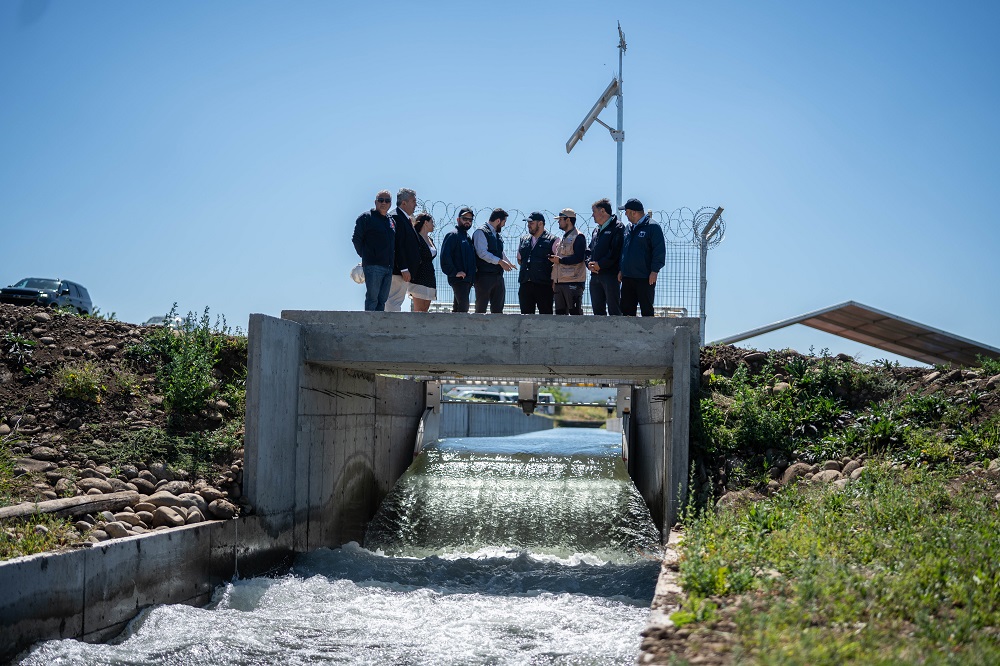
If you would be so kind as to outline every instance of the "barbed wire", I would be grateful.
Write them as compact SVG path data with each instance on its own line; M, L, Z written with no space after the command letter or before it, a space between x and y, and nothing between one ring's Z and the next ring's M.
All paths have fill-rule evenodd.
M662 315L701 317L704 305L701 297L701 286L705 278L702 254L719 245L724 240L726 225L720 216L707 237L703 233L718 210L714 207L691 208L684 207L669 211L650 211L651 222L663 229L666 248L666 263L654 290L654 308ZM439 250L445 235L454 229L460 209L467 207L474 212L473 230L487 221L494 207L488 207L418 199L418 210L430 214L434 220L433 241ZM555 235L561 234L556 220L558 213L547 209L529 211L504 207L509 219L499 235L503 239L505 254L516 263L515 255L521 239L528 233L526 219L531 212L539 212L546 218L546 230ZM433 307L437 309L449 309L454 294L442 271L439 258L435 263L437 294ZM518 312L518 270L503 274L507 294L505 311ZM577 228L589 239L596 225L589 209L577 212ZM586 312L590 309L589 289L585 289L583 303ZM627 225L623 214L620 218Z
M704 207L694 210L685 206L671 211L650 211L651 220L659 225L663 231L665 240L668 244L680 245L691 244L700 248L699 236L718 209L714 207ZM418 209L433 216L437 230L442 230L455 224L458 213L463 207L470 207L479 223L487 219L495 207L478 207L466 204L454 204L446 202L422 200L418 198ZM515 208L503 208L509 215L507 224L501 234L505 240L519 238L528 233L525 220L530 212L540 212L546 219L546 228L551 233L558 233L558 226L555 221L558 213L546 209L527 211ZM577 228L589 238L595 224L592 215L582 211L577 211ZM716 223L715 230L706 241L707 247L711 249L718 246L724 238L726 225L721 216ZM628 222L620 215L623 222Z

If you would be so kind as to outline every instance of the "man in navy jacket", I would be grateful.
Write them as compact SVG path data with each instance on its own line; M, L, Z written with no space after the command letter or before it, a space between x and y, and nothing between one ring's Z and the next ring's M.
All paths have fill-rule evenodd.
M361 214L357 219L352 239L356 251L360 257L365 277L366 290L365 311L383 311L390 290L395 248L395 222L386 215L392 203L392 197L388 190L382 190L376 195L374 208Z
M628 200L622 208L631 224L624 235L620 265L619 278L621 282L621 306L623 314L627 316L635 316L638 304L643 317L654 316L653 303L658 272L665 266L665 243L662 230L657 224L651 224L649 215L644 213L643 204L637 199L633 198Z
M474 220L474 213L469 207L463 207L459 211L455 230L447 234L443 241L441 251L441 267L454 291L453 312L469 312L470 294L476 273L476 253L468 233Z
M621 315L620 296L620 284L618 276L624 232L624 227L612 213L612 207L608 198L603 198L592 204L592 211L595 224L590 243L587 267L591 272L590 285L590 293L594 315Z

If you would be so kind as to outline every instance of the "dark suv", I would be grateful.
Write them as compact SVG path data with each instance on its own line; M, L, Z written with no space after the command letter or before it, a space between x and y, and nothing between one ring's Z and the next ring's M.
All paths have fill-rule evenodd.
M39 305L57 308L71 307L81 314L89 314L92 310L92 301L86 289L79 284L66 280L35 278L25 278L15 284L0 290L0 302L22 305Z

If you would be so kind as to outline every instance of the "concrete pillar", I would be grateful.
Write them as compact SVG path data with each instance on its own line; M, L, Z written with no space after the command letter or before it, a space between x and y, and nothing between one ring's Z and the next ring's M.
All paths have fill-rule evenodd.
M669 529L676 521L687 500L688 492L689 442L689 429L692 389L692 378L691 357L692 337L691 330L686 327L677 327L673 341L673 368L671 380L671 398L669 402L669 444L665 456L664 478L667 490L664 494L667 500L664 512L664 534L669 533Z
M304 355L302 327L297 323L259 314L252 314L249 321L244 473L244 492L257 512L276 533L290 530L294 523L296 476L296 451L300 373Z

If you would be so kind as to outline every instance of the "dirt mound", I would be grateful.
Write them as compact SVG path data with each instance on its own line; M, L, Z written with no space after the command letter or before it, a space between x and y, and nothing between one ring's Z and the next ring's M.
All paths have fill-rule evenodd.
M60 499L111 492L138 491L143 498L158 491L183 490L249 510L242 495L242 446L245 391L246 338L205 333L217 341L210 361L182 358L171 361L155 343L184 333L69 314L32 306L0 305L0 506ZM174 396L164 389L170 383L168 361L183 372L200 362L209 364L199 385L191 389L174 383ZM171 401L188 400L188 408L181 412ZM202 504L191 499L188 507Z

